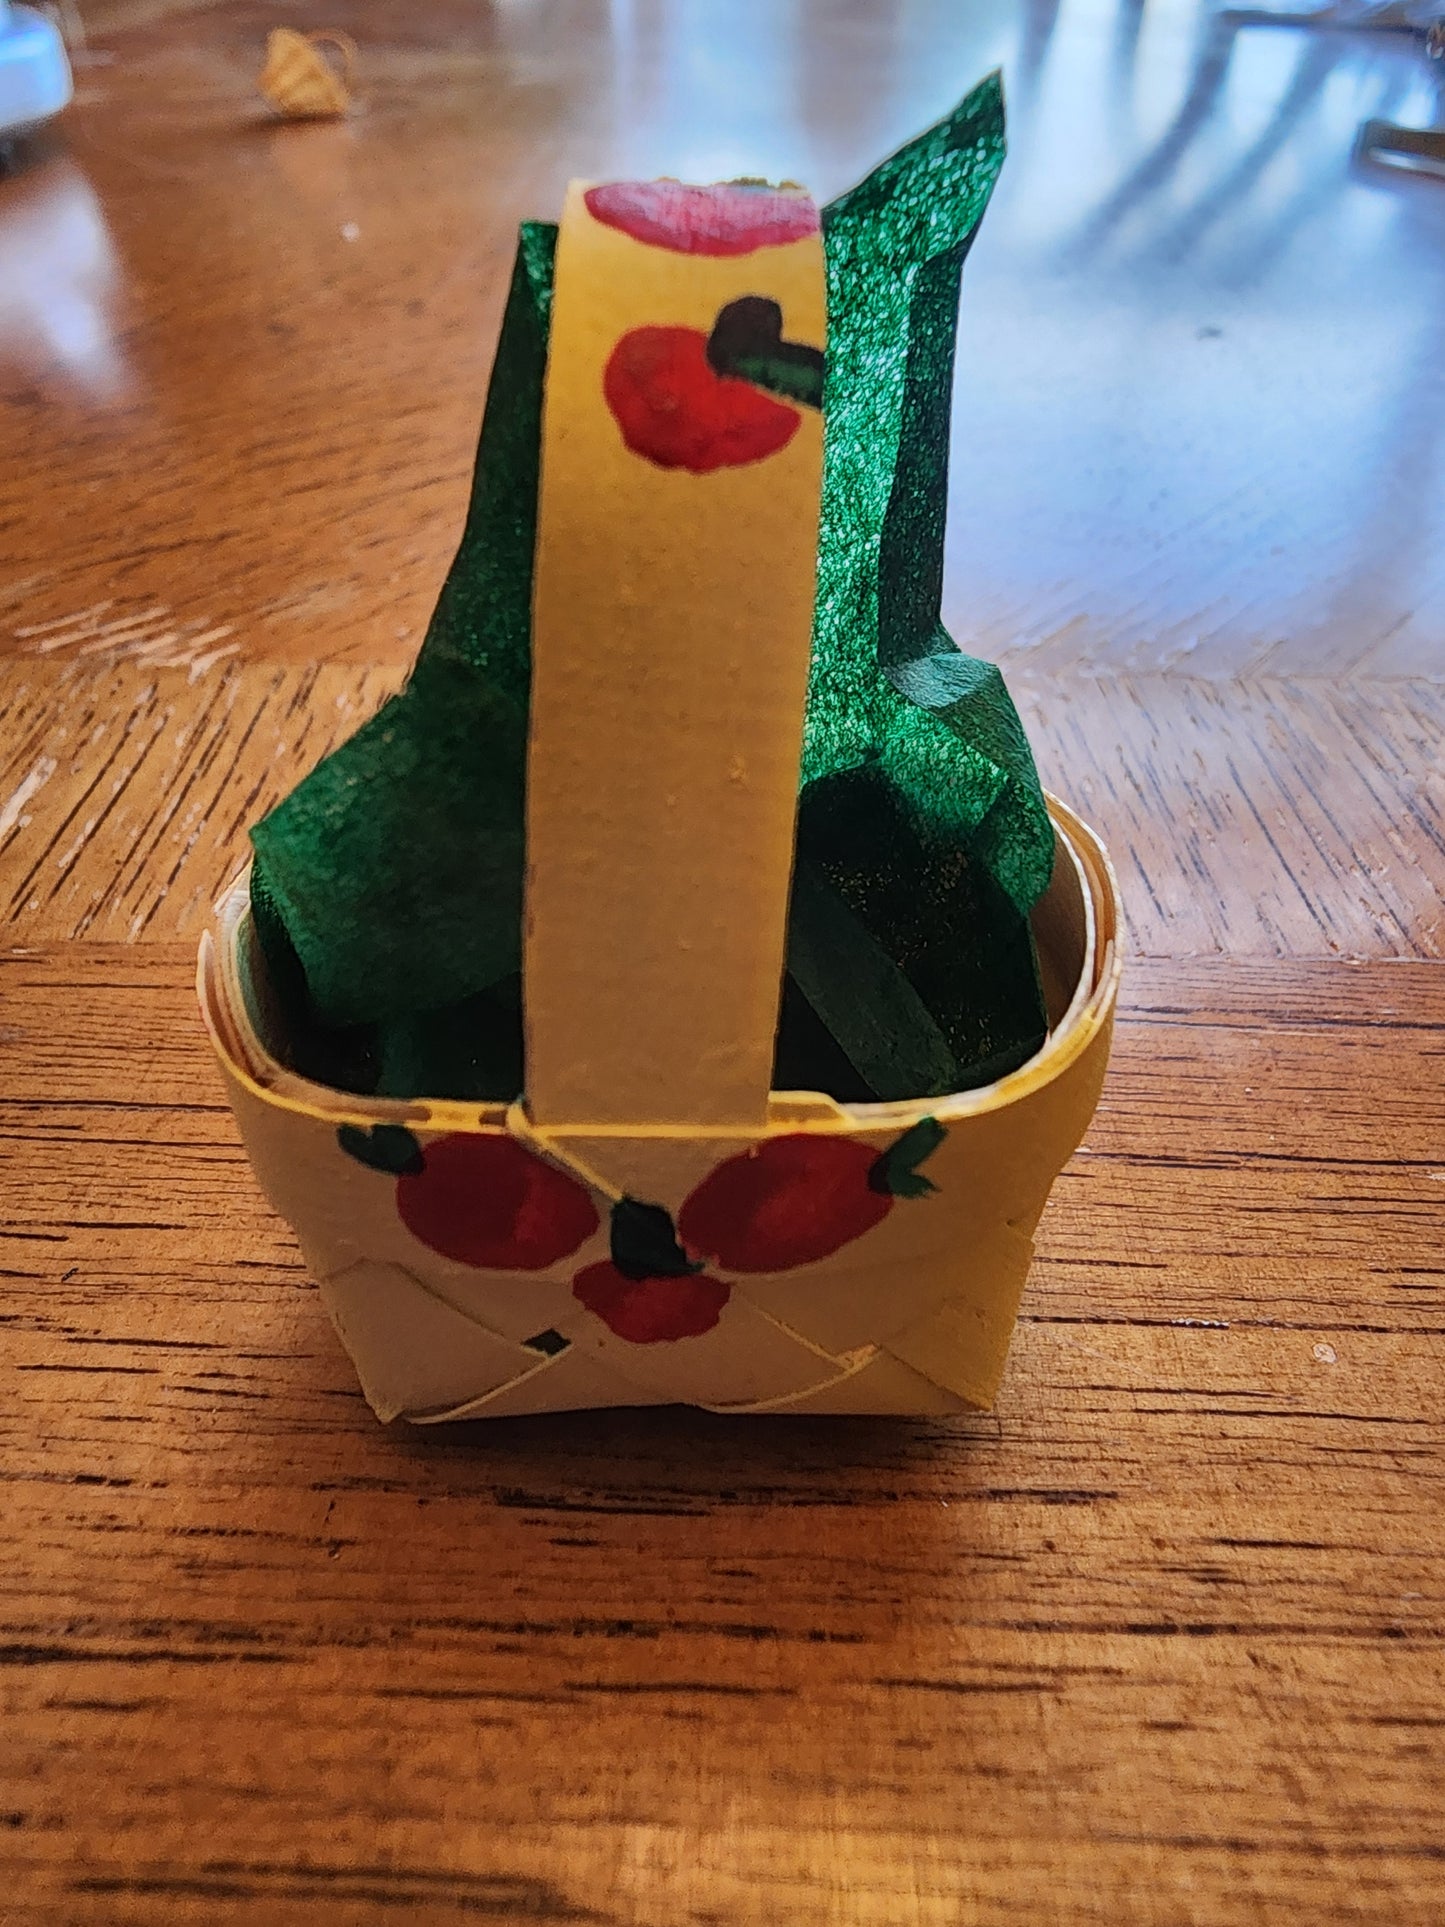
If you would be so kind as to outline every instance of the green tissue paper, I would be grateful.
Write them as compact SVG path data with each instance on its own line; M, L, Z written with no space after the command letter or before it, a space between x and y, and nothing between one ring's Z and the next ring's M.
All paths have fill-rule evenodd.
M796 865L774 1080L777 1088L817 1088L848 1100L936 1095L993 1080L1037 1050L1046 1028L1028 915L1052 872L1053 836L1029 747L998 670L961 653L939 623L956 316L961 268L1004 156L1002 90L993 76L946 118L823 211L830 331L823 387L825 454L813 660L806 717ZM541 415L556 229L523 226L483 422L472 497L463 538L408 685L255 828L252 898L259 936L288 1017L295 1067L339 1087L390 1095L511 1099L521 1079L520 947L531 598Z
M254 828L253 900L266 904L257 925L271 962L280 923L300 962L314 1020L330 1028L407 1019L469 997L520 970L525 773L530 672L530 611L537 504L541 411L556 234L552 226L526 224L522 230L485 412L471 500L463 538L408 685Z

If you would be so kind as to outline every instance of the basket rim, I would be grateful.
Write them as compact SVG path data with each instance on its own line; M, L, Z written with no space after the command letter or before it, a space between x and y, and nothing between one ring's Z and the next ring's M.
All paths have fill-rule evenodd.
M1117 930L1120 906L1117 879L1107 851L1096 832L1055 796L1044 793L1059 842L1077 868L1088 917L1078 982L1064 1014L1033 1058L990 1085L933 1098L845 1103L817 1091L773 1091L764 1125L581 1124L548 1131L559 1138L701 1138L747 1142L795 1131L860 1135L899 1129L927 1116L948 1123L1010 1107L1056 1079L1075 1061L1113 1011L1123 969ZM263 1043L247 1008L236 953L250 927L248 863L217 902L215 928L204 931L198 949L196 987L202 1022L226 1074L266 1105L334 1125L392 1123L443 1133L506 1134L507 1104L446 1099L366 1097L333 1089L285 1068Z

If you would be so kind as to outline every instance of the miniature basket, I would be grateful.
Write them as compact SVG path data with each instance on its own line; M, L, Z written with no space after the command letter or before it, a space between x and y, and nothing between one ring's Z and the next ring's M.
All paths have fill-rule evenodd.
M988 1407L998 1387L1040 1213L1094 1111L1106 1069L1119 976L1117 885L1099 840L1052 799L1053 879L1032 913L1050 1032L1037 1056L990 1087L918 1102L861 1104L768 1089L782 970L809 649L822 455L821 421L802 418L765 462L750 455L708 467L638 455L607 392L619 347L664 312L678 336L741 300L775 299L791 341L822 346L825 302L815 216L758 251L669 253L592 216L579 186L562 221L547 375L533 621L524 950L527 1096L511 1106L357 1098L294 1074L241 878L200 951L198 995L249 1156L266 1197L290 1223L376 1414L416 1422L678 1401L718 1411L922 1415ZM616 1265L618 1215L661 1243L656 1276ZM883 1184L879 1172L923 1146L927 1171Z

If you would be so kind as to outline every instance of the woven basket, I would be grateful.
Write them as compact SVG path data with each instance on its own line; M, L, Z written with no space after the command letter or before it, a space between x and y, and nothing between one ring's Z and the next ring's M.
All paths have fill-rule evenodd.
M542 1270L494 1271L452 1262L413 1236L397 1210L396 1181L363 1166L339 1146L339 1126L406 1125L423 1145L459 1134L506 1138L509 1111L461 1104L364 1101L311 1084L283 1069L275 1052L263 969L242 883L222 902L217 931L201 944L200 1001L249 1155L266 1198L291 1225L377 1416L418 1422L598 1406L685 1402L728 1411L931 1414L988 1406L996 1393L1032 1251L1032 1234L1055 1178L1085 1133L1105 1075L1119 974L1116 884L1095 835L1054 802L1058 857L1053 882L1033 916L1053 1027L1045 1048L1022 1069L988 1088L916 1104L839 1105L813 1094L774 1093L764 1131L556 1137L557 1148L603 1168L633 1193L680 1212L687 1196L721 1162L765 1139L804 1134L882 1152L920 1118L935 1117L948 1133L927 1164L936 1193L897 1205L855 1242L817 1262L773 1274L735 1274L715 1329L699 1336L639 1345L617 1336L573 1295L573 1278L607 1252L602 1225L569 1257Z
M577 188L562 223L548 371L535 589L524 964L528 1096L512 1106L358 1099L295 1075L240 880L201 947L198 995L249 1155L266 1197L290 1223L377 1416L416 1421L680 1401L729 1412L940 1414L989 1405L998 1385L1041 1210L1095 1109L1107 1062L1119 973L1116 881L1095 834L1054 801L1054 875L1033 916L1051 1030L1035 1058L991 1087L912 1103L856 1104L768 1088L782 967L810 634L823 442L816 413L774 455L699 474L636 456L604 399L616 344L658 314L698 330L739 297L775 297L793 341L823 342L823 259L816 233L724 260L649 247L590 218ZM608 1218L645 1207L681 1240L673 1276L618 1272ZM896 1188L878 1173L910 1131L927 1139L926 1180Z

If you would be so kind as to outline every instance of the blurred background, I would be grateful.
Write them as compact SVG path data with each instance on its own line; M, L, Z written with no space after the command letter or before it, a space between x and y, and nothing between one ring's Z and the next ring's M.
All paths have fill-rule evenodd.
M1428 9L1344 7L1306 28L1197 0L440 0L296 0L292 7L97 0L65 11L77 89L72 106L13 152L0 196L0 643L23 659L185 669L270 661L355 666L333 734L400 677L419 640L458 533L517 221L554 216L569 175L791 176L830 197L1001 65L1009 99L1011 154L963 282L945 617L963 647L1004 662L1038 741L1045 778L1127 836L1150 780L1165 784L1201 849L1215 834L1277 842L1268 808L1238 800L1283 729L1294 761L1315 758L1302 862L1323 864L1318 883L1284 884L1260 942L1344 889L1372 946L1435 954L1437 897L1408 876L1422 846L1442 861L1439 690L1445 622L1445 180L1391 168L1360 152L1364 122L1445 123L1445 63L1427 58ZM356 41L358 105L344 121L282 124L254 90L269 28L341 29ZM1193 864L1173 883L1146 875L1158 922L1182 916L1200 947L1241 940L1263 912L1219 867L1209 897ZM1327 792L1361 731L1370 738L1359 782L1391 791L1336 850ZM1396 792L1424 796L1422 826L1399 838ZM1390 907L1357 879L1394 873ZM1349 917L1321 940L1350 948Z

